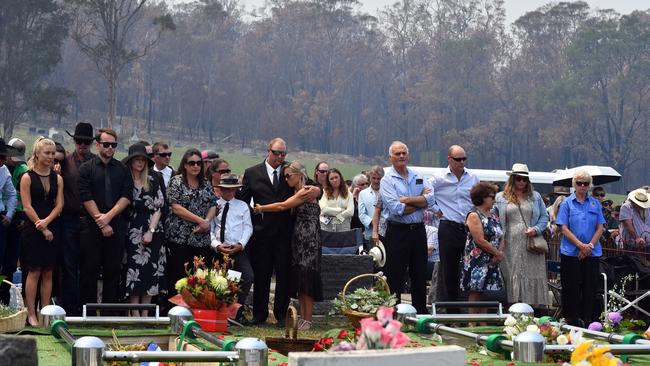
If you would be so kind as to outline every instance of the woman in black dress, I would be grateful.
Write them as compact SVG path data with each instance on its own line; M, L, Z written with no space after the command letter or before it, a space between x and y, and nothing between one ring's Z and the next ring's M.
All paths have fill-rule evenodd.
M148 157L145 146L141 144L136 144L129 147L128 156L122 161L129 169L132 175L134 183L133 198L128 210L128 224L126 248L126 270L125 293L130 304L150 304L152 297L167 292L165 278L166 257L165 248L163 244L164 236L163 225L160 221L161 215L161 209L165 203L163 193L158 180L154 178L150 170L154 162ZM147 316L147 310L137 311L132 311L133 316Z
M299 330L309 330L312 322L313 305L314 301L322 301L322 283L320 271L321 255L320 224L319 218L321 209L317 200L302 201L300 191L304 188L307 177L304 166L295 160L283 169L287 184L295 190L295 194L285 201L266 205L255 205L255 213L284 211L290 209L294 209L295 221L291 242L292 260L292 277L294 281L292 291L298 294L300 306L300 313Z
M28 323L33 326L38 326L38 322L35 301L38 284L40 279L40 305L45 306L50 304L52 288L52 276L59 250L58 246L56 224L55 220L60 215L63 205L63 179L51 169L56 150L54 141L40 136L34 143L32 156L27 163L29 169L22 177L20 183L21 198L24 212L28 218L22 231L21 264L28 272L25 284L25 290L28 312Z

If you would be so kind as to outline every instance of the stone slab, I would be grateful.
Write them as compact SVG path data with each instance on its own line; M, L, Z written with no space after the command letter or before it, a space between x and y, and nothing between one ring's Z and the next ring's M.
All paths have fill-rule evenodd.
M409 348L386 350L351 351L347 352L303 352L289 353L289 366L347 366L351 365L358 366L391 366L398 365L421 366L428 365L462 366L466 364L466 350L460 346L449 346L430 347L420 348Z

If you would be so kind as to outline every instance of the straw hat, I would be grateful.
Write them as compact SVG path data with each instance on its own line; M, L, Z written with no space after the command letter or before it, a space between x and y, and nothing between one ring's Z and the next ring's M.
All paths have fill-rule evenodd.
M628 196L629 200L633 202L639 206L643 208L650 208L650 199L649 199L648 195L644 189L637 189L631 192L630 192Z
M377 264L378 267L382 267L385 265L386 261L386 251L384 246L382 242L381 241L377 241L373 247L369 250L368 254L372 256L373 257L373 261Z
M514 174L515 175L519 175L528 177L529 175L529 170L527 165L525 164L520 163L516 163L512 165L512 170L505 173L509 176Z

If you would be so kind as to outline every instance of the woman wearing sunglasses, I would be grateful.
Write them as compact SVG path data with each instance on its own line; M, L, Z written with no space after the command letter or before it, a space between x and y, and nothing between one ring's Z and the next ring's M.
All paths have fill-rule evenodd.
M297 293L300 305L300 317L298 329L307 330L311 328L314 301L322 301L322 284L320 271L321 255L320 226L319 222L320 208L316 199L304 201L300 192L305 185L307 178L305 167L300 163L295 161L284 168L284 176L288 185L294 189L294 195L284 201L265 205L256 204L254 210L257 214L267 212L279 212L291 209L295 215L296 219L291 241L292 265L291 264L293 282L290 293Z
M504 228L505 258L501 268L503 273L507 292L507 303L523 302L534 306L545 307L548 303L545 255L528 251L527 246L529 238L542 235L548 223L549 218L541 194L534 190L529 178L529 171L526 164L514 163L511 171L507 173L509 177L503 191L496 195L496 205L499 212L502 227Z
M210 244L210 224L216 213L217 199L213 193L210 181L204 178L204 167L200 150L191 148L184 153L177 171L179 173L171 178L167 192L168 201L171 207L171 212L166 221L166 237L169 254L168 259L168 281L170 294L176 294L174 287L177 280L185 276L184 262L192 262L194 256L202 256L206 259L206 263L211 263L212 251Z
M588 194L592 179L589 173L584 170L579 170L574 175L572 182L575 192L566 198L561 204L556 223L562 227L561 251L561 275L562 293L561 291L563 315L569 325L584 326L598 319L598 308L596 298L596 291L599 278L599 260L602 254L602 249L599 241L604 229L605 220L603 216L600 202Z

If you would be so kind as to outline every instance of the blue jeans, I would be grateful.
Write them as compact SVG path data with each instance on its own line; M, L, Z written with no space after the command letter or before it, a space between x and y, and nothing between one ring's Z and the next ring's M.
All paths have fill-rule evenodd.
M79 273L80 253L80 218L79 214L61 214L60 221L63 232L62 244L63 272L63 284L61 290L62 300L62 304L68 316L76 316L81 314Z

